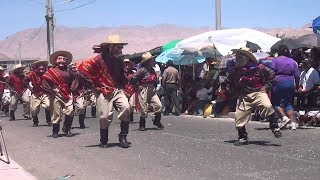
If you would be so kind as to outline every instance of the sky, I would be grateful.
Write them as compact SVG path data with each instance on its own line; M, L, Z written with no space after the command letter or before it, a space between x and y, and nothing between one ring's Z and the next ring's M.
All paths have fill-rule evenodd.
M55 22L57 26L78 27L115 27L132 25L136 25L149 27L159 24L171 24L188 27L206 27L215 28L215 0L94 0L52 0L54 9ZM320 15L319 9L320 5L320 0L221 0L221 21L222 27L231 28L253 28L257 27L266 28L282 28L286 27L299 28L307 24ZM0 40L12 35L17 32L30 28L39 28L44 24L43 28L45 28L46 0L0 0L0 22L1 26L0 31Z

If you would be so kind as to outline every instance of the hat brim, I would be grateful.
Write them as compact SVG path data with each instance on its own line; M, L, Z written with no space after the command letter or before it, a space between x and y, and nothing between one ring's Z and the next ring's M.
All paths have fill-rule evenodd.
M247 56L247 58L248 56L250 60L255 63L258 63L258 61L254 55L250 52L245 50L239 49L233 49L231 50L235 53L239 53L238 52L243 54Z
M143 64L148 61L153 60L157 57L156 56L152 56L146 59L144 59L139 63L142 64Z
M100 46L104 46L115 45L123 45L124 46L128 44L129 43L112 43L104 42L100 44Z
M25 66L20 66L22 67L15 68L11 71L16 71L20 69L25 69L27 67Z
M47 61L43 61L45 60L41 61L37 61L31 64L31 68L33 68L33 69L37 66L41 64L47 67L49 62Z
M56 61L58 56L62 56L67 58L66 60L66 64L69 65L72 61L73 57L71 53L70 52L61 50L62 51L57 51L51 54L50 57L50 62L52 65L56 65Z
M130 61L123 61L123 63L131 63L129 64L133 67L137 65L133 62L131 61Z

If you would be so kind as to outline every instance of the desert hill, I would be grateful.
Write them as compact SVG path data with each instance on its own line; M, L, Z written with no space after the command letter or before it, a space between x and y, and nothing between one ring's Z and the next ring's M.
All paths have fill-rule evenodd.
M117 34L121 36L123 40L129 43L124 49L124 54L130 54L148 50L155 48L175 39L183 39L189 37L208 31L213 30L207 27L199 28L184 27L172 25L163 24L151 27L135 26L108 27L90 28L85 27L71 28L63 26L59 26L55 28L54 40L55 44L55 50L65 49L73 53L75 61L93 56L93 50L90 48L95 44L99 44L106 41L108 35ZM46 32L45 27L35 36L39 28L31 28L16 33L3 40L0 41L0 53L2 56L6 56L14 58L19 56L18 46L21 41L21 57L38 57L45 60L47 57ZM269 29L253 28L274 36L287 37L298 37L307 34L311 34L312 30L307 25L298 29L286 28ZM34 38L30 40L33 36Z

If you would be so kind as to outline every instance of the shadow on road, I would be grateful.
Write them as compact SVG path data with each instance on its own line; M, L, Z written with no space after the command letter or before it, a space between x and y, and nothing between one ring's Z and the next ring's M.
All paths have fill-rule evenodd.
M251 144L255 145L266 146L276 146L277 147L282 145L272 143L268 141L249 141L249 146ZM230 143L234 143L237 141L235 140L228 140L230 141L225 141L223 142Z
M72 136L70 137L76 136L82 134L80 133L72 133ZM58 134L59 137L66 137L64 133L62 134ZM52 137L52 135L48 135L47 137Z
M116 147L120 147L120 143L108 143L108 148L114 147L118 146ZM99 144L95 145L90 145L84 147L99 147ZM127 143L132 144L130 142Z

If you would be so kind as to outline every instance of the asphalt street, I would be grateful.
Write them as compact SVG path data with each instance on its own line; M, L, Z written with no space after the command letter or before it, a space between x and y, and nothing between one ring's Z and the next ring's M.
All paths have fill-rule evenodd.
M123 180L148 179L160 180L173 179L183 180L208 179L320 179L320 128L305 128L294 131L284 130L282 138L276 139L268 128L268 123L250 122L247 126L250 144L245 146L234 146L233 143L238 136L232 119L224 118L206 118L191 116L167 116L163 117L164 130L158 130L152 125L151 118L148 118L146 126L148 130L144 132L138 131L138 114L135 115L135 123L130 125L128 139L132 144L130 148L126 149L118 147L119 120L115 117L109 131L109 142L111 147L104 149L99 148L99 118L86 118L85 122L88 128L79 130L78 117L74 119L72 132L76 135L72 137L64 137L61 131L61 137L55 139L51 137L52 132L51 127L47 126L45 122L43 108L39 116L40 127L32 127L32 120L23 120L20 105L16 115L17 120L9 122L7 117L0 117L8 152L11 158L31 174L41 180L50 180L71 174L70 179L85 180L119 179Z

